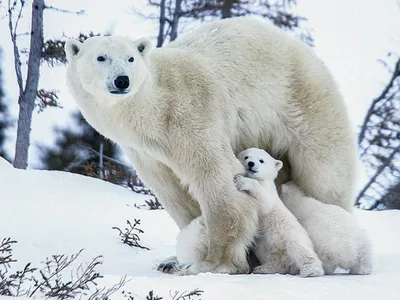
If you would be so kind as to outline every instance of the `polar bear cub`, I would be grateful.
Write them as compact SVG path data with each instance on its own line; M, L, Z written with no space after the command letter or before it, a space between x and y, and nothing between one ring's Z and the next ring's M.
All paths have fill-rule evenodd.
M372 270L371 243L365 231L359 227L353 215L338 206L329 204L324 204L311 197L306 197L297 185L291 182L282 185L281 197L282 201L298 220L307 231L313 243L315 251L322 261L325 274L332 274L337 267L347 270L350 270L350 274L356 274L363 275L370 274Z
M235 176L234 180L239 190L247 192L258 201L260 221L260 234L256 240L255 254L262 264L254 269L254 273L272 274L277 273L286 274L295 267L300 276L305 277L323 276L322 265L314 251L307 233L281 201L275 187L274 180L282 166L282 162L274 159L265 151L257 148L251 148L239 153L238 158L246 169L246 177L239 175ZM207 254L206 233L203 217L197 217L177 235L177 259L174 263L173 271L180 271L180 274L185 274L185 268L196 261L203 260Z
M269 155L266 151L256 148L250 148L238 154L238 158L242 163L246 170L246 177L239 175L235 176L234 180L239 190L248 192L254 198L259 202L259 227L260 233L256 240L255 253L261 265L255 268L252 272L267 274L277 273L286 274L295 266L302 277L312 277L324 275L321 262L314 251L312 243L305 229L301 226L293 215L280 200L274 181L283 164L280 160L276 160Z

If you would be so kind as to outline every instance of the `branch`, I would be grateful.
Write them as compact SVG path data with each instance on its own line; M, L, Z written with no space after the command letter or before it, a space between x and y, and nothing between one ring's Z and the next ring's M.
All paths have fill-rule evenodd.
M45 5L45 9L48 9L53 10L58 12L74 14L81 15L85 14L85 10L75 11L76 12L72 11L71 11L59 8L53 6L49 6Z
M103 154L103 158L109 161L124 167L130 169L132 169L132 166L130 166L115 159L110 157ZM102 155L97 151L92 148L86 146L80 145L80 147L85 149L94 154L98 156Z
M396 78L400 76L400 58L399 58L396 64L391 78L389 82L385 88L379 96L375 99L373 101L369 109L365 118L359 134L358 141L359 146L363 140L365 136L365 132L367 128L367 124L374 112L375 107L380 101L384 99L392 87L396 79Z
M360 192L357 197L356 199L356 203L359 203L360 199L362 198L364 194L371 185L372 184L374 183L376 179L388 165L389 165L396 154L400 149L400 145L398 145L390 154L385 162L382 163L375 173L370 179L368 182Z
M56 91L47 91L43 89L41 89L37 91L37 96L38 102L35 104L38 108L38 112L40 113L44 111L44 109L50 107L63 108L60 104L58 100L58 96Z
M95 155L88 155L90 156L81 159L77 161L76 160L72 162L66 167L64 169L65 172L69 172L73 169L77 167L79 167L83 165L83 164L91 159L95 158Z
M9 0L8 3L9 29L11 39L13 44L14 60L14 65L17 78L17 82L19 87L19 93L20 97L24 92L23 87L23 81L21 67L22 63L21 62L19 49L17 43L17 34L16 34L19 22L20 19L22 15L22 11L25 3L25 1L21 0L21 4L15 24L13 24L13 19L12 21L13 14L14 13L12 13L16 6L16 0L11 6L11 0Z

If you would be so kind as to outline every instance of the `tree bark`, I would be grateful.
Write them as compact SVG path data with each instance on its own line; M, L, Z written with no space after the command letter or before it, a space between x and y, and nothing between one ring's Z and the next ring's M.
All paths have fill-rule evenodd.
M232 16L232 10L233 2L235 1L225 1L227 0L223 1L223 4L221 8L221 19L225 19L233 17Z
M162 46L164 42L164 31L166 19L165 18L165 4L166 0L161 0L160 5L160 10L159 25L159 29L157 41L157 47L162 47Z
M177 37L178 33L178 28L179 20L181 16L181 6L182 0L176 0L175 3L175 9L173 15L172 23L171 26L170 41L174 41Z
M45 7L44 0L33 0L32 7L31 36L27 78L25 88L22 94L20 94L18 102L20 108L19 113L17 133L17 138L15 150L15 158L13 164L15 168L26 169L28 162L28 151L30 144L31 125L32 121L32 115L35 103L38 87L40 71L40 65L43 43L43 11Z

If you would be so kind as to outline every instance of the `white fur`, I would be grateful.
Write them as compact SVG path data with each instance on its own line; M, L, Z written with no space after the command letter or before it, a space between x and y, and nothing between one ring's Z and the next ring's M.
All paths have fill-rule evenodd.
M232 177L244 169L234 155L247 148L257 147L267 150L286 164L277 181L282 184L291 178L310 196L351 210L355 153L353 140L344 104L330 73L309 48L266 22L253 18L234 18L201 25L165 47L152 50L150 40L142 39L134 41L126 37L92 37L84 42L68 41L65 47L69 63L67 73L68 86L85 118L95 129L108 138L120 144L145 183L151 187L178 226L182 228L202 213L206 227L208 250L205 260L196 265L195 272L210 271L214 272L245 273L249 271L246 252L257 230L257 208L249 196L236 190ZM115 94L115 78L127 75L131 83L124 94ZM106 61L98 62L97 56L106 56ZM131 56L135 62L128 62Z
M350 271L351 274L370 274L372 270L371 243L365 231L359 228L354 216L338 206L326 204L320 202L313 198L304 196L304 194L292 181L282 185L282 191L281 196L284 203L288 208L292 212L307 231L313 243L315 250L322 262L325 274L332 274L337 267Z
M275 185L274 180L282 166L282 162L274 159L262 149L251 148L241 152L238 156L246 170L246 177L237 174L233 180L239 190L248 192L252 197L256 199L259 206L259 233L255 245L255 253L262 266L254 268L254 273L265 274L282 273L299 273L303 277L321 276L324 274L321 262L313 250L313 246L305 230L291 213L283 204L279 198ZM179 233L177 239L177 257L180 264L190 264L202 259L207 251L205 231L201 216L194 220ZM182 270L180 274L191 274L191 266L181 266Z
M253 272L261 274L268 274L279 273L284 274L288 273L293 269L299 270L300 276L305 277L321 276L324 274L321 263L314 251L312 243L305 229L301 226L293 215L283 204L278 195L274 181L278 173L282 166L282 162L273 158L262 149L250 148L240 153L238 157L247 170L246 177L239 175L235 177L235 182L239 190L246 191L259 202L261 207L259 211L260 219L259 229L260 233L256 240L255 249L255 254L262 265L255 268Z

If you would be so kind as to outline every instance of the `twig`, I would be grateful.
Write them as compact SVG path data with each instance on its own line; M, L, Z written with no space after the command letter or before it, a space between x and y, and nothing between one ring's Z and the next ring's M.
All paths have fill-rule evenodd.
M85 14L85 10L75 11L71 11L64 9L59 8L52 6L47 6L46 4L45 9L53 10L58 12L74 14L81 15Z
M363 188L358 195L356 199L356 203L359 203L359 201L362 197L368 188L374 183L376 179L382 172L391 162L393 158L400 149L400 145L393 149L393 150L388 157L381 165Z
M390 80L383 91L382 92L377 98L373 100L362 125L361 128L358 139L358 144L360 145L364 138L367 127L367 124L370 120L371 116L372 116L375 109L375 107L381 100L385 99L385 98L387 94L393 86L394 83L397 77L400 76L400 57L395 65L395 68L392 75Z

